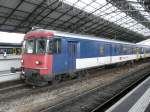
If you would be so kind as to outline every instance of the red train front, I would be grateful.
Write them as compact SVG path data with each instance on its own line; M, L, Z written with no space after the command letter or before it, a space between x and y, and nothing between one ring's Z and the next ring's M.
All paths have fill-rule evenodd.
M51 32L45 31L37 31L39 32L32 31L34 32L30 31L32 32L27 33L24 38L23 49L22 59L21 62L22 67L22 72L25 77L26 82L31 84L34 85L34 84L39 85L43 85L45 84L52 79L52 62L51 47L49 43L50 43L52 38L53 38L53 34Z

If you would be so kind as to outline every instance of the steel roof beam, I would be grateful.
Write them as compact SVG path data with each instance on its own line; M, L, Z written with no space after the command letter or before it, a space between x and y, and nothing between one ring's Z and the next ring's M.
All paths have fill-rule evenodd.
M25 0L20 0L20 1L16 6L6 18L3 22L4 25L7 21L13 14L16 10L24 1ZM0 27L2 26L1 24Z
M107 4L97 9L92 12L87 14L88 15L83 17L75 23L70 26L70 28L75 27L73 26L77 26L71 30L73 31L76 27L76 29L80 26L77 25L75 25L81 21L83 21L88 17L92 15L94 16L93 13L97 11L98 10L99 10L107 5ZM92 20L88 20L88 22L94 21ZM84 23L83 22L83 24L84 24Z
M53 24L60 19L65 15L72 10L73 10L74 7L72 6L70 6L70 10L69 8L66 12L63 13L58 17L51 22L45 25L44 28L46 28L51 24ZM58 25L58 27L59 27L59 26Z
M150 22L137 10L132 6L129 4L130 3L125 0L106 0L111 3L115 6L121 10L134 19L146 27L150 29ZM147 21L147 23L144 22L144 23L140 21Z
M33 24L36 25L38 24L42 21L53 12L57 9L62 5L59 1L58 4L54 9L50 9L52 10L42 18ZM54 4L54 2L51 4L50 5ZM57 3L56 1L55 3Z
M29 21L29 19L38 9L38 8L42 6L46 0L44 0L38 5L37 6L31 13L30 12L26 18L23 19L25 20L22 20L20 24L14 29L14 31L18 29L24 22Z
M33 22L37 19L35 18L38 18L39 15L40 17L42 13L51 6L55 4L56 2L57 4L59 0L54 0L54 2L52 2L49 6L48 4L45 8L44 6L44 9L40 11L37 15L38 16L36 16L31 20L33 21L29 22L29 28L34 27L30 25L34 23L34 25L36 25L42 21L46 16L43 16L42 19L41 19L36 22Z

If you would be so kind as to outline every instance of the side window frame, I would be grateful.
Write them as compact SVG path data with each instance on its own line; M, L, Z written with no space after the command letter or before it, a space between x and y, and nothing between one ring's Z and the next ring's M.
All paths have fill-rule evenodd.
M99 50L100 54L100 58L101 57L105 56L105 46L100 46Z
M49 40L49 45L48 52L51 54L60 54L62 51L62 39L58 37L59 38L56 37L54 38ZM50 45L51 45L51 46L50 47Z

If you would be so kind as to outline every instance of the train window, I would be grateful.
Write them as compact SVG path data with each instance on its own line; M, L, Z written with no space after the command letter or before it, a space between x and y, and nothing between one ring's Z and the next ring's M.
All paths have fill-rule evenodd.
M53 51L53 41L51 39L49 42L49 49L48 53L51 54Z
M100 47L100 56L104 56L104 49L105 51L104 47Z
M46 53L47 39L37 39L36 42L36 52L37 54L41 54Z
M5 50L5 48L0 48L0 54L4 54Z
M136 54L136 48L134 47L132 48L133 54Z
M125 53L130 54L131 54L131 50L130 47L131 46L127 47L127 52Z
M0 48L0 54L4 54L6 51L6 54L10 54L19 55L21 54L21 48Z
M13 54L17 55L16 54L16 48L12 48L13 50Z
M119 54L122 55L123 53L123 45L120 45L118 51L119 49Z
M121 46L117 45L115 47L115 53L120 54L120 47Z
M60 52L61 54L61 39L53 39L53 53L59 54Z
M25 52L30 54L31 53L35 52L34 51L34 41L32 40L26 40L25 48Z
M131 48L132 54L134 54L134 47Z
M117 53L117 49L118 50L116 45L115 47L114 45L114 52Z
M13 54L13 48L8 48L7 50L7 54Z
M136 53L139 54L139 48L137 46L136 51Z
M123 54L126 54L127 50L127 49L124 45L123 50Z
M21 53L21 48L16 48L16 55L20 55Z

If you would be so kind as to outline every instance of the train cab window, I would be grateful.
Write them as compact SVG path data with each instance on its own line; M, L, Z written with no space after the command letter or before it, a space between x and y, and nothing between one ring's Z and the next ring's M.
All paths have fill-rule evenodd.
M46 53L47 39L37 39L36 42L36 52L37 54L41 54Z
M26 40L25 45L24 53L25 51L25 53L29 53L30 54L34 52L34 40Z

